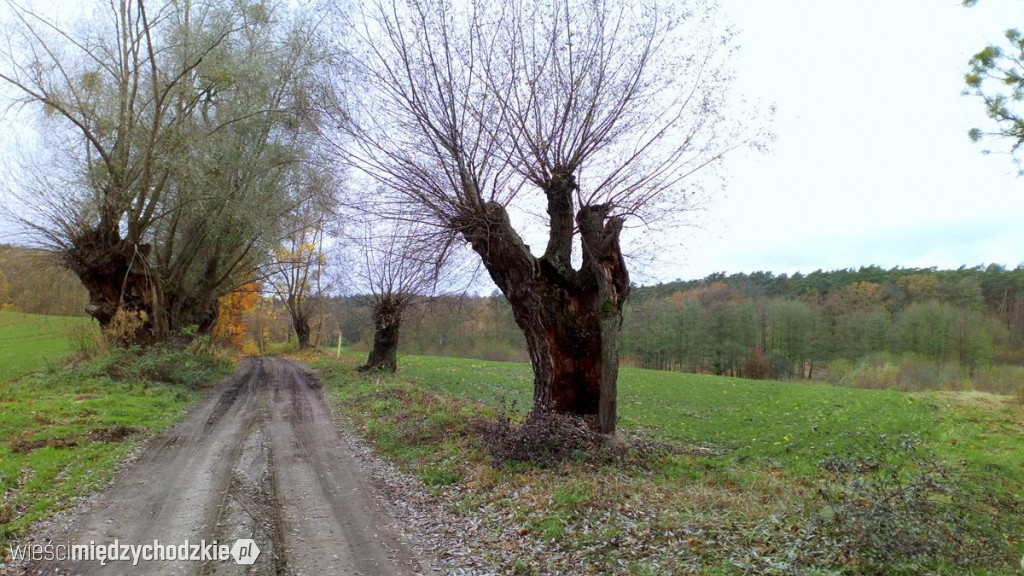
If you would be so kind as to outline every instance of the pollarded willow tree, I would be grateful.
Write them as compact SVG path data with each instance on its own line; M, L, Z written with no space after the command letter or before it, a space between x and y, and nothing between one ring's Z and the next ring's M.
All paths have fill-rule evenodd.
M377 179L395 194L375 199L371 208L385 216L431 222L468 242L511 305L516 322L525 334L534 373L534 412L555 411L591 417L605 434L615 431L619 334L630 281L620 241L627 221L648 224L667 221L694 207L693 174L715 164L741 140L736 123L726 116L726 90L730 78L723 61L730 50L728 32L715 33L715 10L703 3L611 0L469 0L460 4L441 0L397 0L376 3L361 25L357 67L365 82L343 125L350 139L339 151L346 163ZM513 226L513 218L536 213L547 242L537 254L522 239L533 228Z
M134 338L141 342L159 341L190 325L206 332L217 319L217 300L247 278L257 277L283 232L288 215L299 205L282 183L288 167L305 160L315 120L311 118L315 70L322 60L310 27L284 9L263 1L175 0L117 0L89 4L77 18L42 11L53 4L24 5L10 0L6 2L5 44L0 51L0 78L20 94L19 102L36 116L48 156L27 167L14 192L26 207L20 220L78 276L89 292L88 312L106 327L120 310L139 316L144 327Z
M390 223L378 221L361 229L344 241L348 254L343 260L347 268L346 283L355 290L368 291L371 297L374 340L366 363L360 367L360 371L379 370L394 373L397 368L397 353L401 332L403 316L416 299L431 294L454 278L452 262L452 244L423 226L407 222Z

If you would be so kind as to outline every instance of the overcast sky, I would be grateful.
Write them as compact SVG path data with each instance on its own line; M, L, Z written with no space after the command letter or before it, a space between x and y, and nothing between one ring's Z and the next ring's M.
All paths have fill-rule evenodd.
M727 188L706 211L693 216L699 226L682 232L670 246L684 249L661 250L658 263L633 269L640 283L699 278L713 272L748 272L759 270L789 273L870 265L954 267L996 262L1012 267L1024 261L1024 180L1006 153L982 154L986 148L1005 149L1005 142L971 143L967 131L986 122L979 100L961 95L968 58L990 42L999 42L1006 27L1024 26L1024 0L982 0L976 8L964 9L957 0L720 0L725 19L740 30L736 90L749 98L778 106L773 129L778 139L767 154L739 152L726 160ZM0 133L6 149L11 142Z
M696 216L702 227L684 233L684 250L646 271L647 280L695 279L716 271L743 272L762 270L787 273L869 265L954 267L996 262L1012 267L1024 261L1024 180L1007 154L995 152L1000 142L974 144L967 137L968 130L986 122L979 99L961 95L968 59L989 42L998 42L1006 28L1024 26L1024 2L1017 0L982 0L976 8L964 9L958 0L720 0L727 17L741 32L736 88L751 98L778 105L774 128L778 140L766 155L742 153L727 160L728 186L707 211Z

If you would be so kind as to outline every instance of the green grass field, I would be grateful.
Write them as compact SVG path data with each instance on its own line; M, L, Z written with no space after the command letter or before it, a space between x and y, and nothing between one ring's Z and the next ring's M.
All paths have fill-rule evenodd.
M377 445L378 449L430 485L459 485L452 509L475 517L486 509L499 517L499 526L514 522L538 550L568 551L574 562L605 572L626 574L697 573L962 574L968 565L975 574L1016 574L1024 537L1024 409L1015 398L976 393L907 393L628 369L620 372L619 395L620 426L630 438L645 438L682 448L677 456L639 455L627 466L582 462L551 469L530 464L492 466L474 421L493 419L502 401L523 415L531 406L532 376L528 364L403 355L397 377L357 375L351 370L363 357L347 356L340 361L322 358L315 362L324 375L332 405ZM516 561L512 573L539 574L562 568L542 552ZM497 535L491 547L520 546ZM680 542L677 534L701 534ZM984 547L987 560L973 559ZM937 541L936 550L920 544Z
M0 381L43 367L48 362L59 365L63 357L73 348L68 333L72 328L89 326L95 322L90 318L49 316L0 311Z
M910 393L627 369L619 374L620 427L633 446L626 461L606 462L580 454L554 467L528 462L497 463L491 459L483 425L495 422L501 404L516 406L512 417L521 420L532 404L532 374L525 364L414 356L399 357L399 375L358 374L354 369L365 356L346 353L340 360L310 351L303 355L322 372L330 406L374 443L380 452L420 478L456 515L481 523L474 539L495 564L514 574L544 574L559 570L638 575L672 573L761 574L1016 574L1024 546L1024 412L1019 399L976 393L940 392ZM69 365L62 360L89 321L0 312L0 442L0 550L23 534L33 522L75 502L76 497L110 477L118 461L144 438L171 425L229 366L184 351L115 349Z
M764 381L627 368L620 371L619 392L620 427L643 429L661 437L724 451L735 462L759 461L781 464L793 473L812 473L820 459L857 449L866 437L916 435L929 447L951 460L966 459L978 469L990 469L1024 484L1024 409L1012 399L980 393L906 393L897 391L844 388L797 382ZM414 356L405 356L400 361L401 374L439 392L495 406L502 397L520 411L530 410L532 395L532 372L527 364Z

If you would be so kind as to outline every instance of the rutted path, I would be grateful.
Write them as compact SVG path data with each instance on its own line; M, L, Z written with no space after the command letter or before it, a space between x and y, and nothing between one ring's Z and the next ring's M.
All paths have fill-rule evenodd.
M411 574L423 571L376 498L347 441L337 433L316 381L297 364L280 358L246 358L238 371L203 400L176 427L155 439L137 462L121 473L111 488L55 542L149 544L158 539L162 545L204 540L230 544L239 538L252 538L261 550L258 560L251 567L228 562L117 562L101 566L98 562L40 563L30 568L31 573L64 574L173 574L376 575Z

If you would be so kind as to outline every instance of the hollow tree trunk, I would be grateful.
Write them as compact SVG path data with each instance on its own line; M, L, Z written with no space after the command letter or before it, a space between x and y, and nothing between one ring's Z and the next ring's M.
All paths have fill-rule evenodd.
M294 319L294 326L298 342L299 349L305 349L310 347L310 335L311 331L308 322L305 318Z
M202 309L194 314L194 323L198 328L198 333L203 334L211 334L217 323L219 316L220 303L217 299L213 299L206 304Z
M618 344L622 323L622 309L629 292L629 277L622 257L619 240L623 222L620 217L609 217L610 205L583 206L572 216L572 198L575 182L570 173L556 174L545 188L551 225L547 249L542 257L536 258L512 227L505 209L497 203L487 203L482 212L456 221L455 225L481 257L491 277L510 303L516 323L524 332L534 373L534 412L553 411L583 416L603 433L615 433L617 411ZM579 233L583 257L580 269L575 271L570 264L574 227Z
M97 320L102 328L108 328L119 309L138 314L143 320L141 328L132 335L122 335L125 344L151 344L165 339L169 331L160 274L148 265L150 245L132 245L124 241L114 232L104 232L98 228L83 232L79 237L72 239L72 247L64 251L62 258L66 266L75 273L88 291L90 301L85 310Z
M373 318L375 329L373 347L365 364L359 368L359 371L379 370L394 373L397 368L397 351L399 340L403 306L400 300L391 296L383 296L375 303L373 311Z

